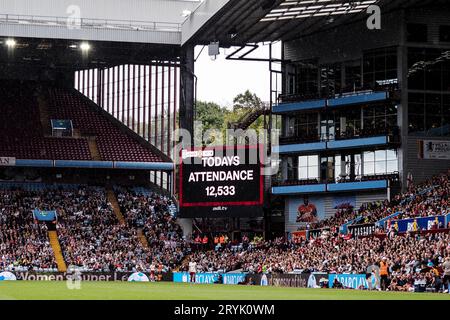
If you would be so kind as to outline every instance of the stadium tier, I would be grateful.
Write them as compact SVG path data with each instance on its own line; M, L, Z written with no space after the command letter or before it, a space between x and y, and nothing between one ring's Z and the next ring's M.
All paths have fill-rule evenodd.
M16 184L0 189L0 269L11 271L31 270L36 271L61 271L61 267L55 260L58 256L49 240L49 230L56 230L58 240L62 253L63 264L70 270L94 272L133 271L148 271L151 264L160 265L167 271L176 267L181 261L185 254L180 225L176 225L176 219L169 213L170 198L143 189L147 195L138 195L123 188L115 188L122 191L118 194L120 206L126 217L126 224L121 224L114 212L112 203L107 200L105 188L71 185L49 186L42 184L31 184ZM56 212L56 220L50 222L40 221L32 215L35 209ZM143 230L144 240L138 235Z
M92 102L89 102L74 90L51 88L46 93L42 86L32 82L2 81L0 87L0 111L2 115L2 120L0 126L0 154L4 157L13 157L17 159L78 160L118 161L129 162L161 162L164 161L149 148L146 141L137 141L138 137L132 137L126 130L124 125L112 119ZM53 137L45 133L49 131L51 119L64 119L72 121L74 130L80 132L80 136L68 137ZM90 149L88 139L92 137L95 141L98 151L98 156Z
M74 90L61 89L57 88L49 88L49 114L54 119L69 119L73 121L74 129L79 129L82 135L95 137L98 148L100 159L104 161L156 162L162 162L162 159L148 148L145 147L128 134L124 132L125 126L117 122L113 123L111 117L107 118L106 113L96 106L93 102L89 101L79 93ZM118 126L123 126L122 131Z

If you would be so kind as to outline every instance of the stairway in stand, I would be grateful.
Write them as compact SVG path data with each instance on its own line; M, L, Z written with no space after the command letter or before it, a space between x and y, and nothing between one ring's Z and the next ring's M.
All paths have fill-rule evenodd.
M147 239L143 233L143 232L142 228L138 228L137 230L137 234L140 241L144 248L148 248L149 246L148 240Z
M107 192L107 199L109 203L111 203L114 212L120 224L124 225L125 224L125 220L123 215L120 209L119 202L118 204L117 198L113 190L112 189L108 189Z
M48 231L48 234L51 246L53 250L59 273L60 272L65 272L67 271L67 267L63 257L62 251L60 245L56 231Z
M92 159L96 161L100 161L102 160L101 157L99 153L98 146L95 137L88 137L88 144Z

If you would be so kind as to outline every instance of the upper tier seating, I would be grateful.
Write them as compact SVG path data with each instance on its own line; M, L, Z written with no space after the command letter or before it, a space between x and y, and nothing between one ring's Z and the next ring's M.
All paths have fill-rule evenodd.
M79 129L83 135L91 136L95 136L101 158L106 161L154 162L162 162L161 158L149 149L145 147L130 135L120 130L119 126L109 119L87 101L81 95L66 89L54 88L50 88L50 102L49 109L52 118L63 119L72 119L74 128Z
M91 160L88 144L86 139L61 138L44 137L42 127L40 120L39 106L37 100L38 91L36 85L30 82L6 81L0 82L0 113L2 116L0 119L0 156L7 157L14 157L20 159L37 159L60 160Z

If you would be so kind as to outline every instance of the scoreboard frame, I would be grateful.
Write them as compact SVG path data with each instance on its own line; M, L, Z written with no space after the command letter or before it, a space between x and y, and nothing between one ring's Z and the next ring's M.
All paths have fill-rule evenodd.
M264 191L264 163L265 159L262 144L245 146L241 145L235 146L227 146L201 147L185 148L180 150L179 159L179 196L180 218L187 217L185 218L218 217L263 217ZM245 149L245 154L249 154L251 150L256 150L258 157L258 163L253 165L258 166L259 174L259 198L256 200L248 200L244 199L236 201L208 201L186 202L183 197L185 192L183 182L184 165L190 165L188 164L184 164L182 154L183 150L189 152L214 150L214 156L217 150L225 155L226 151L231 149L235 152ZM213 212L213 208L217 207L226 207L227 213L217 212ZM242 209L243 206L248 210L242 210L242 212L237 212L236 208ZM243 165L247 164L239 164Z

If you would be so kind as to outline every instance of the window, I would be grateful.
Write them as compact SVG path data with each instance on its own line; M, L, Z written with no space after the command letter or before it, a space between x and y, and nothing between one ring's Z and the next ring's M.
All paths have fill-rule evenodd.
M425 93L409 93L409 107L408 114L409 132L423 135L425 134L429 136L445 136L449 135L448 127L450 123L450 93L431 93L427 94Z
M427 42L428 36L428 29L426 24L407 23L407 41L410 42Z
M295 81L296 89L296 94L309 95L317 95L319 91L319 82L318 77L319 73L318 62L316 61L303 61L295 66L296 73L295 71L296 77Z
M440 34L440 41L443 42L450 42L450 25L446 25L444 26L440 26L439 30Z
M364 53L363 60L363 68L364 88L370 88L374 89L378 86L383 85L386 81L393 82L397 82L397 55L396 48L385 48L369 51Z
M398 171L398 161L397 152L394 150L378 150L373 152L371 151L363 153L363 158L364 175L384 174L393 173Z
M318 140L319 130L318 128L319 124L319 117L318 113L303 113L295 116L293 126L294 126L293 131L293 135L297 137L301 137L307 140Z
M319 177L319 156L317 155L313 155L309 156L302 156L298 157L298 179L301 180L314 179L318 179Z

